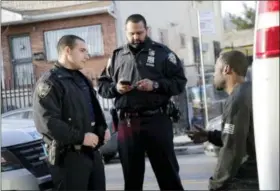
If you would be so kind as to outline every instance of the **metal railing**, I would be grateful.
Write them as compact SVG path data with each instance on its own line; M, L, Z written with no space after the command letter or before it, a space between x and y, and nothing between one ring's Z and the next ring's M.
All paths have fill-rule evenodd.
M30 75L30 80L19 81L19 79L15 78L13 78L5 79L3 83L1 85L1 113L7 112L12 110L24 108L33 106L32 105L32 98L37 79L39 78L34 76L36 75L32 75L31 77ZM113 99L105 99L103 98L99 95L97 95L97 99L98 99L100 103L102 108L105 110L109 110L113 105ZM92 82L96 86L96 78L91 78ZM98 88L94 87L95 91Z

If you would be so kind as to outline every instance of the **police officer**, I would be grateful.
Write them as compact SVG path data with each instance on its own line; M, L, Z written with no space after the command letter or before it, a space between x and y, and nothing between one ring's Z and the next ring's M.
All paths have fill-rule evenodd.
M48 149L49 155L60 155L55 157L56 162L50 161L50 169L55 189L62 190L105 190L105 175L103 161L98 149L110 136L101 108L96 97L91 83L79 70L83 68L88 58L87 48L84 40L79 37L72 35L65 35L59 41L57 46L58 52L58 61L53 68L39 79L36 86L33 99L34 119L37 129L43 136L45 140L56 141L58 146L54 149L58 151L54 154L52 149ZM49 148L50 147L50 143L46 142Z
M210 179L209 190L215 190L244 189L253 190L258 189L258 183L256 159L253 126L252 101L252 87L251 82L246 82L245 79L248 67L248 62L245 55L238 51L232 51L221 54L216 63L214 78L214 84L217 89L226 91L229 96L226 101L224 107L224 111L222 117L222 131L206 131L202 128L196 127L198 131L194 132L188 132L188 134L195 143L200 143L208 140L210 142L221 148L218 158L218 163L214 172L214 174Z
M180 94L184 89L187 81L180 61L176 55L167 47L159 43L153 41L147 37L147 27L145 18L139 14L133 14L126 19L126 35L129 43L113 51L112 58L103 74L99 80L99 92L102 97L107 98L115 98L115 106L119 113L118 142L119 154L123 170L125 185L125 190L142 190L144 177L145 165L145 153L147 153L156 176L160 189L165 190L183 190L179 174L179 166L174 151L172 122L165 112L165 107L171 96Z

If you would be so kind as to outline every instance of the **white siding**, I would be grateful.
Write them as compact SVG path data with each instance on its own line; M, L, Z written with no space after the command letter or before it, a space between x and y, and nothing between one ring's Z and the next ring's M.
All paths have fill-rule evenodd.
M204 64L213 66L215 62L213 42L214 40L222 43L223 25L221 11L221 6L219 1L204 1L200 2L190 1L116 1L118 19L121 27L121 37L118 38L123 40L124 44L126 41L125 32L124 28L126 19L129 15L137 13L141 14L146 18L148 26L151 26L151 36L153 40L160 42L160 30L167 30L168 37L167 40L169 48L176 52L184 62L187 76L191 75L196 76L192 73L197 70L190 69L190 66L195 64L194 59L192 37L198 37L198 24L195 7L196 4L199 10L214 11L215 29L215 34L211 35L204 35L202 38L204 46L208 46L208 50L204 54ZM180 35L185 35L185 47L181 48ZM188 83L188 85L193 85L194 80L188 80L193 83Z
M4 23L13 21L17 21L22 20L22 15L17 13L13 12L3 9L1 9L1 23Z

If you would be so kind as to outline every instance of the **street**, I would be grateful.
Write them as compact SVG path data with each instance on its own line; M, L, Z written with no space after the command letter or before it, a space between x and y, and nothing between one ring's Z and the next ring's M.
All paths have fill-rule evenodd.
M183 185L185 190L207 190L208 180L212 173L214 169L216 163L216 159L212 157L209 157L204 154L202 146L190 146L187 151L182 151L177 153L177 157L180 167L180 174ZM106 168L107 190L123 190L123 176L121 167L120 163L118 159L117 159L107 164L105 168ZM144 190L159 190L156 179L148 159L146 159L146 168L144 184Z

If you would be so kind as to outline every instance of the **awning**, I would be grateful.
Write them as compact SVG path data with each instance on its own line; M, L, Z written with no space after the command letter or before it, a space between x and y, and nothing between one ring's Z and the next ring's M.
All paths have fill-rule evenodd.
M237 50L243 53L247 56L253 56L253 46L251 45L249 46L239 47L227 48L223 49L223 52L228 52L232 50Z

